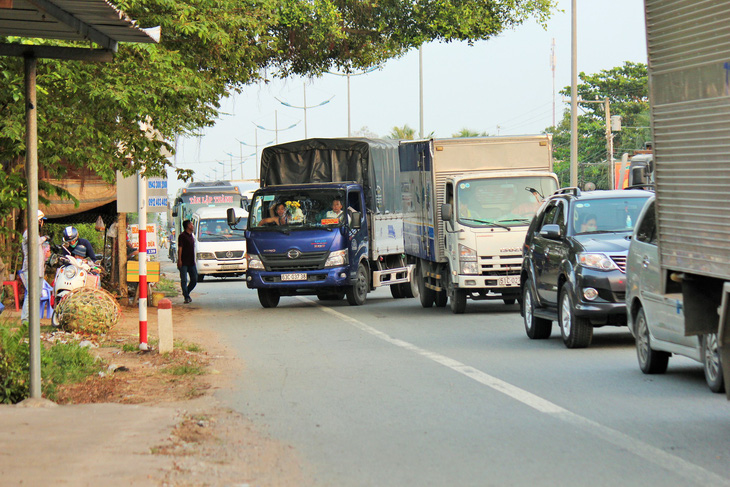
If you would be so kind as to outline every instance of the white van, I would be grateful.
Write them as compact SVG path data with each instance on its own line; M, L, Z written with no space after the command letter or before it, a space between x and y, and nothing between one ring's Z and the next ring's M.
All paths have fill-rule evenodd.
M225 277L234 277L246 274L247 265L245 259L246 245L244 233L247 223L248 212L241 208L234 208L235 213L240 219L235 228L231 228L227 223L227 207L208 207L198 209L192 216L196 246L196 264L198 275L198 282L203 281L206 276Z

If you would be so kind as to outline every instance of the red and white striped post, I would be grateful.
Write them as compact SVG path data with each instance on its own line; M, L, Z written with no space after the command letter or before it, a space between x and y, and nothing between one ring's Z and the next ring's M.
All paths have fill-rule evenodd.
M138 188L139 210L138 214L139 226L139 252L138 254L139 266L139 350L148 350L147 309L147 240L146 236L147 216L147 181L140 173L138 176Z

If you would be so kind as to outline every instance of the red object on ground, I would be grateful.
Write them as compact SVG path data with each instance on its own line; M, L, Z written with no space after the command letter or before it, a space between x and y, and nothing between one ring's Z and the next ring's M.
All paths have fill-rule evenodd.
M13 288L13 292L15 303L15 310L16 312L20 310L19 303L19 293L18 284L19 280L17 277L15 280L9 281L5 281L3 282L3 286L10 286Z
M172 301L166 298L162 298L158 303L157 308L160 309L171 309L172 307Z

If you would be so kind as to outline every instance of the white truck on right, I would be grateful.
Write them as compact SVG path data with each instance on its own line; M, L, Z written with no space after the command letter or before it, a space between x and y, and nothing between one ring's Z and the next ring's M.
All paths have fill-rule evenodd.
M684 332L687 336L717 333L727 393L730 393L730 235L730 56L730 2L710 0L645 0L651 118L654 144L657 232L659 247L661 292L665 294L681 293L684 307Z

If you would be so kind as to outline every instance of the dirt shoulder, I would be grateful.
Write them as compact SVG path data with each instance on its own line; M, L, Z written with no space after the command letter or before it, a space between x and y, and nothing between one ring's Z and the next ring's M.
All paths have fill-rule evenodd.
M137 308L125 307L119 324L104 338L93 341L92 352L104 362L106 371L79 384L61 388L56 407L42 408L0 405L0 485L126 485L199 486L249 485L268 486L311 485L294 450L259 431L242 415L223 406L213 395L216 390L232 386L232 381L244 368L243 362L221 343L217 335L205 325L210 311L184 307L180 297L172 299L175 349L170 355L156 352L157 334L157 308L148 309L150 352L138 352L139 322ZM45 333L44 340L68 340L70 335Z

